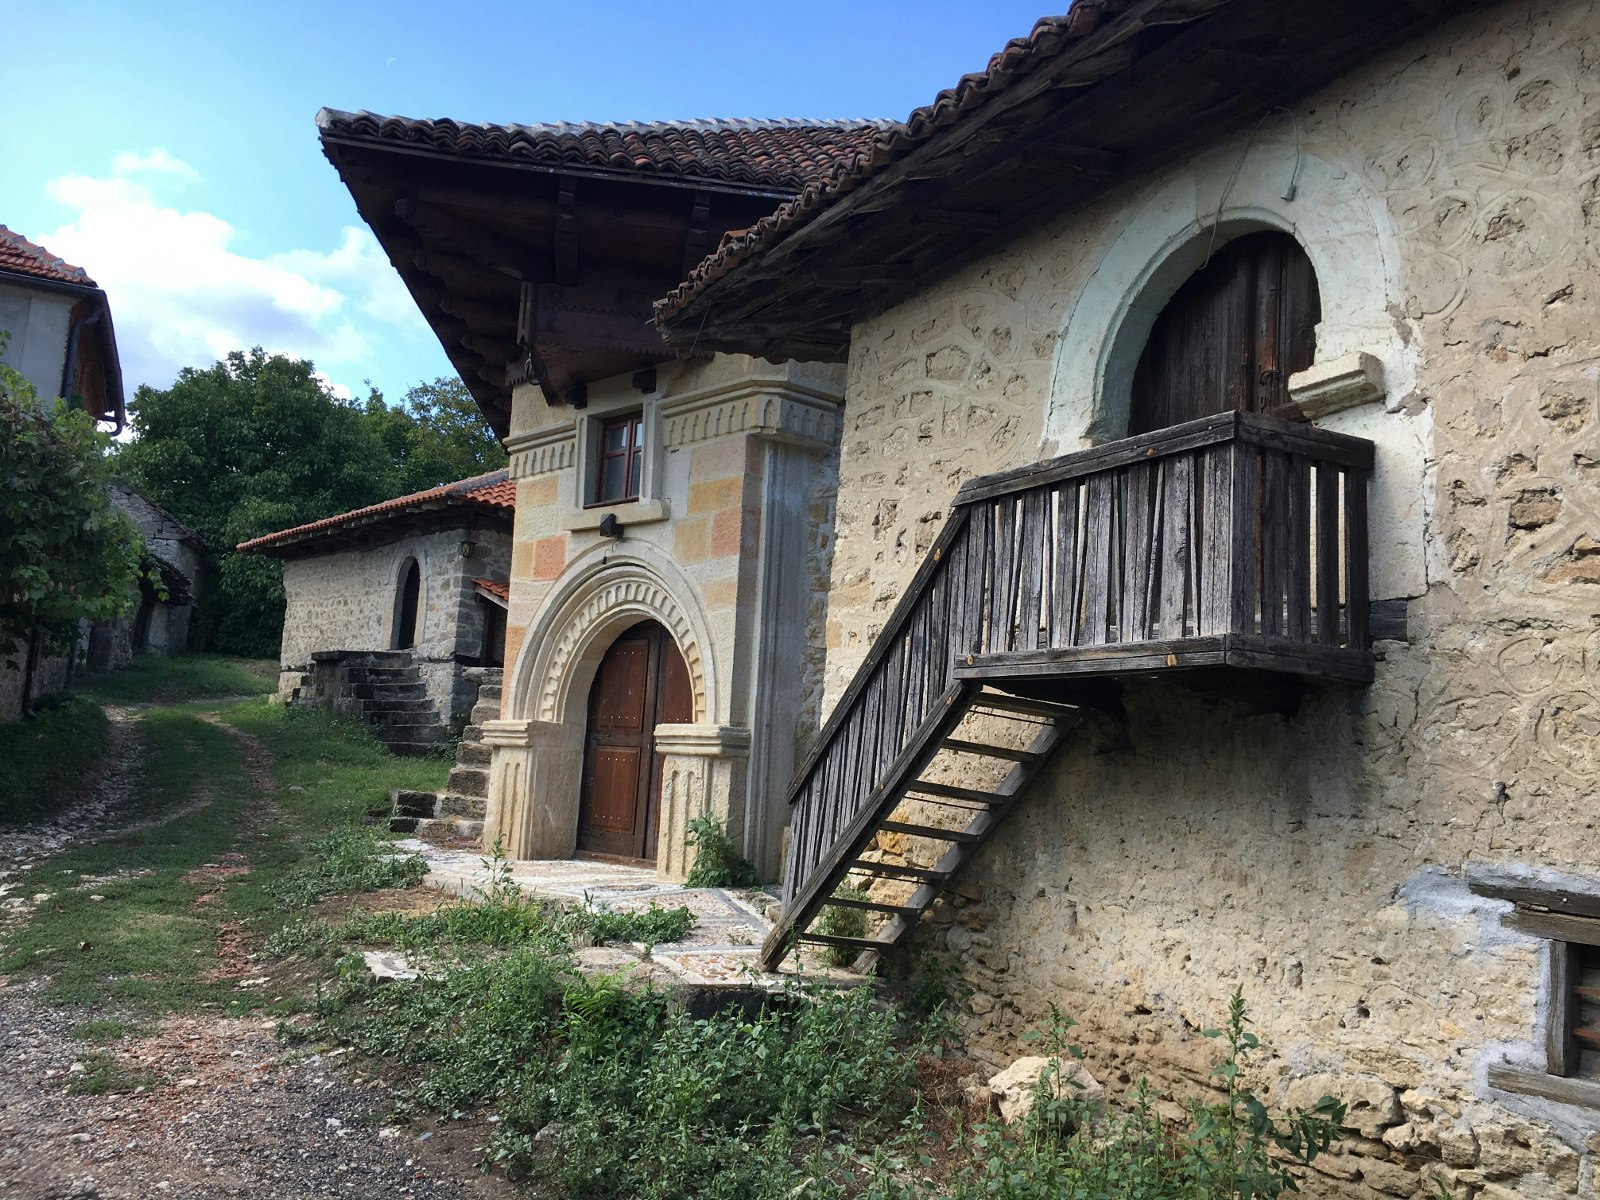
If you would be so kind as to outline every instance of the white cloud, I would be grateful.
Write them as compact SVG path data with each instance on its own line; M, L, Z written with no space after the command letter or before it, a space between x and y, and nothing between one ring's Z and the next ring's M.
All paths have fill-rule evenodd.
M143 173L161 174L183 182L194 183L200 180L199 172L191 165L177 158L160 146L144 154L128 151L117 154L113 161L112 170L115 175L127 175Z
M319 367L358 366L373 353L373 339L398 328L411 335L426 328L402 283L368 229L347 227L333 250L296 249L253 258L232 249L236 230L228 221L205 211L185 211L159 202L152 186L193 170L161 149L143 155L119 154L109 177L68 175L48 182L48 193L75 213L74 219L42 240L55 253L85 268L110 297L128 390L143 382L166 387L181 366L206 366L230 351L255 346L315 361ZM149 183L128 176L140 173L155 176Z

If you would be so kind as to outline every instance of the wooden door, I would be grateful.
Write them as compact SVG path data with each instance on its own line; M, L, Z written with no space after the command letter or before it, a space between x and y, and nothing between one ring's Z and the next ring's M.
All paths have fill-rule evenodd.
M665 629L653 621L628 628L608 649L598 669L590 691L578 843L579 852L651 863L656 857L663 761L655 746L654 731L657 725L692 721L692 696L685 662Z
M392 649L410 649L415 647L421 588L420 568L413 558L407 564L403 572Z
M1295 417L1288 392L1288 376L1313 364L1316 324L1320 319L1320 301L1312 264L1293 237L1276 231L1243 236L1220 247L1206 264L1186 281L1157 319L1137 366L1132 389L1129 434L1148 432L1212 414L1237 410Z

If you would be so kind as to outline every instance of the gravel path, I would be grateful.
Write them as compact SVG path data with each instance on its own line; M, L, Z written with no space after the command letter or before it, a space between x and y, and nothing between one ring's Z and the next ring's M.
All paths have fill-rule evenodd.
M245 1197L254 1200L415 1197L419 1200L508 1200L518 1192L502 1179L482 1176L473 1167L488 1127L460 1122L441 1126L384 1124L389 1096L338 1050L320 1055L286 1047L272 1034L273 1022L205 1016L169 1017L147 1032L98 1048L70 1034L91 1013L43 1002L36 984L10 984L0 975L0 1197L33 1200ZM139 827L116 819L135 789L143 761L134 710L110 708L109 769L89 796L46 824L0 831L0 927L28 919L29 899L5 894L18 874L70 846ZM94 1073L107 1065L121 1074L124 1086L143 1085L122 1094L74 1095ZM241 734L248 768L258 789L270 789L270 757L257 740Z

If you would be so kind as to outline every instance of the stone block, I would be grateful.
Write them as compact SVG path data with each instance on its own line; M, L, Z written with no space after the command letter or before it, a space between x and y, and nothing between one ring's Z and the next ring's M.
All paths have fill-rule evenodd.
M1032 1110L1039 1084L1047 1068L1054 1068L1052 1095L1062 1099L1074 1098L1081 1101L1094 1113L1103 1112L1107 1104L1104 1086L1077 1060L1038 1056L1026 1056L1018 1059L988 1080L987 1087L998 1107L1001 1118L1008 1123L1020 1121Z
M710 555L710 528L707 518L685 518L675 522L673 530L673 556L680 564L689 565L705 561Z
M1286 1104L1293 1108L1311 1108L1324 1095L1331 1096L1347 1105L1344 1128L1354 1130L1369 1138L1379 1138L1385 1128L1402 1122L1402 1111L1396 1089L1381 1080L1330 1074L1317 1074L1289 1081L1286 1094Z
M689 515L709 514L725 508L737 508L742 504L744 481L741 476L732 476L708 481L696 481L691 484L688 511Z
M567 537L565 533L538 539L534 544L532 571L532 577L537 580L548 580L556 578L565 567L567 558Z

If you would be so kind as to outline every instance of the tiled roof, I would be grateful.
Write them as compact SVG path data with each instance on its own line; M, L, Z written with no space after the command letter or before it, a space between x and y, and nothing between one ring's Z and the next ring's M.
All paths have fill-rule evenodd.
M706 286L728 274L764 246L811 222L825 209L919 145L983 107L985 103L1031 73L1039 64L1070 48L1131 4L1134 0L1075 0L1067 14L1041 18L1026 37L1014 39L990 59L984 71L963 76L954 87L940 92L933 102L914 111L904 122L886 126L865 153L858 155L842 170L810 182L800 194L746 230L726 234L717 248L690 273L683 283L655 304L657 321L667 320L690 304Z
M0 271L89 287L97 286L83 269L67 263L42 247L0 224Z
M868 120L700 120L673 122L518 124L467 124L448 119L414 119L363 112L353 113L323 108L316 118L323 138L351 138L407 144L461 156L568 165L583 168L638 171L797 190L817 180L829 178L871 152L878 139L897 126L893 122Z
M514 512L516 487L505 468L496 471L396 498L256 538L239 544L235 549L246 553L266 550L376 518L448 506L467 506Z
M505 603L509 603L509 581L493 580L481 578L474 578L470 581L483 591Z

